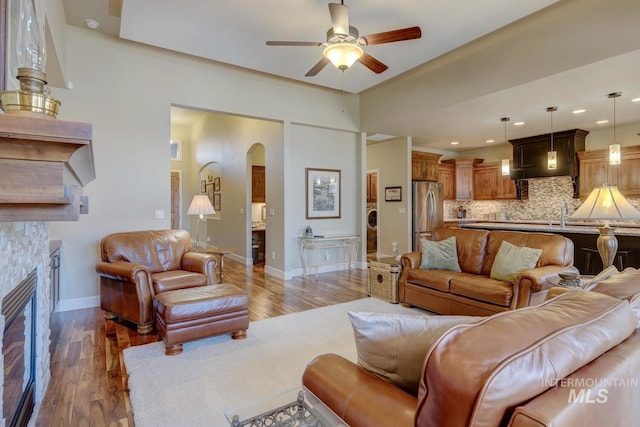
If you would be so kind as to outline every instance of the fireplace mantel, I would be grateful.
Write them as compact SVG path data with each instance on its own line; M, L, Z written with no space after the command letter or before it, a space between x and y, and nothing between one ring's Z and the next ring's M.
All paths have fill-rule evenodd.
M82 187L95 178L95 174L92 149L92 128L90 124L55 120L9 114L0 114L0 221L78 221L79 214L88 212L88 199L82 196Z

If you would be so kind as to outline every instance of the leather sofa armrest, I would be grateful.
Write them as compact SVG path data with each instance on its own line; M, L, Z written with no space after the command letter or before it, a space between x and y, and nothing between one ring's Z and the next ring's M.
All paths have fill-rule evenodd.
M302 380L303 385L316 396L351 427L368 427L372 426L385 427L408 427L414 425L414 418L417 405L417 399L399 388L380 379L363 368L336 354L325 354L317 357L307 365Z
M124 261L108 262L101 261L96 266L95 270L101 277L134 283L136 283L139 275L146 276L148 282L150 282L151 273L148 268L143 265Z
M526 280L530 282L530 289L533 293L548 289L553 286L552 279L559 279L558 273L566 272L579 274L578 268L571 266L548 265L532 269L521 272L516 278L515 283L517 287L520 283Z
M186 252L183 256L181 262L181 268L186 271L195 272L205 274L208 278L208 284L211 285L216 283L216 273L215 273L217 262L215 256L211 254L192 252Z
M403 270L408 269L419 268L421 261L421 252L411 252L402 255L401 259L401 263Z

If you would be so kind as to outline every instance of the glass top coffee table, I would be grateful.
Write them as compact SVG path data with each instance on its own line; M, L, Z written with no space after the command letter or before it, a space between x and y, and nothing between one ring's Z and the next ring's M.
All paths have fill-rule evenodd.
M348 427L348 425L309 391L303 387L298 387L287 391L244 406L226 412L225 416L231 427L239 427L243 426L254 427Z

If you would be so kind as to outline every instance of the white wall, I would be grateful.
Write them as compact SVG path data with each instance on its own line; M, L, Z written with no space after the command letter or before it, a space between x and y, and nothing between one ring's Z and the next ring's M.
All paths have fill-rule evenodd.
M367 169L378 169L378 200L377 204L378 214L378 254L390 256L394 255L392 251L392 242L398 242L398 254L409 252L411 248L411 172L410 168L411 148L411 140L407 138L398 138L376 143L367 144ZM384 191L385 187L395 187L399 185L402 189L402 202L385 202Z
M365 173L361 162L360 133L307 126L299 124L290 124L285 131L286 156L285 183L285 209L288 214L284 232L285 244L288 248L297 248L298 237L303 236L303 231L307 225L311 226L315 234L325 235L354 234L361 236L361 242L366 242L366 235L361 235L364 218L364 198L362 190L362 177ZM341 170L341 219L306 219L306 177L305 168L336 169ZM285 267L289 275L300 275L302 266L299 252L295 249L286 252ZM338 254L333 251L329 261L333 262ZM271 200L271 195L267 193L267 201ZM268 212L272 203L267 203ZM267 176L267 187L270 180ZM270 257L269 251L266 258Z
M361 165L351 161L353 157L337 158L326 152L327 142L337 150L339 144L318 137L318 127L342 129L350 134L358 130L358 97L281 79L117 39L85 29L67 26L67 73L74 84L74 90L52 89L52 95L63 103L57 119L93 123L93 151L97 178L85 187L84 194L89 196L89 213L76 222L51 223L51 238L63 240L63 258L61 272L61 310L98 304L98 278L94 269L99 257L99 241L105 235L117 231L169 228L170 195L169 186L170 161L167 147L170 136L170 105L174 105L280 121L285 123L284 151L277 154L281 159L270 159L267 151L266 163L284 164L278 173L274 167L267 177L267 197L274 206L278 222L284 224L287 212L284 199L288 185L277 187L277 183L298 175L300 164L286 161L288 157L295 159L303 156L294 146L294 156L286 154L287 145L306 144L305 157L311 159L326 157L326 166L348 170L347 175L356 174ZM360 220L360 213L344 209L343 221L352 224ZM154 220L154 212L159 209L167 213L165 219ZM295 128L295 139L286 135L286 126ZM287 245L291 245L292 237L288 234ZM309 124L291 126L291 122ZM294 211L294 217L299 219L299 211Z

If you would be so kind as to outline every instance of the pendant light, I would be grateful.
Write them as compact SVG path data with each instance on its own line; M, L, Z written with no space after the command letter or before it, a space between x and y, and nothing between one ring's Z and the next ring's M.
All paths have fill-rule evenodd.
M551 119L550 150L548 153L548 169L553 170L557 169L557 153L554 149L553 130L553 111L557 111L557 107L553 106L547 108L545 111L550 112Z
M501 171L503 176L511 175L510 174L510 159L508 158L506 153L507 149L507 137L506 130L507 122L511 120L510 119L509 117L502 117L501 120L504 124L504 157L502 160L502 164Z
M609 93L608 98L613 98L613 144L609 145L609 165L617 165L621 163L621 158L620 145L616 141L616 98L621 96L621 92Z

